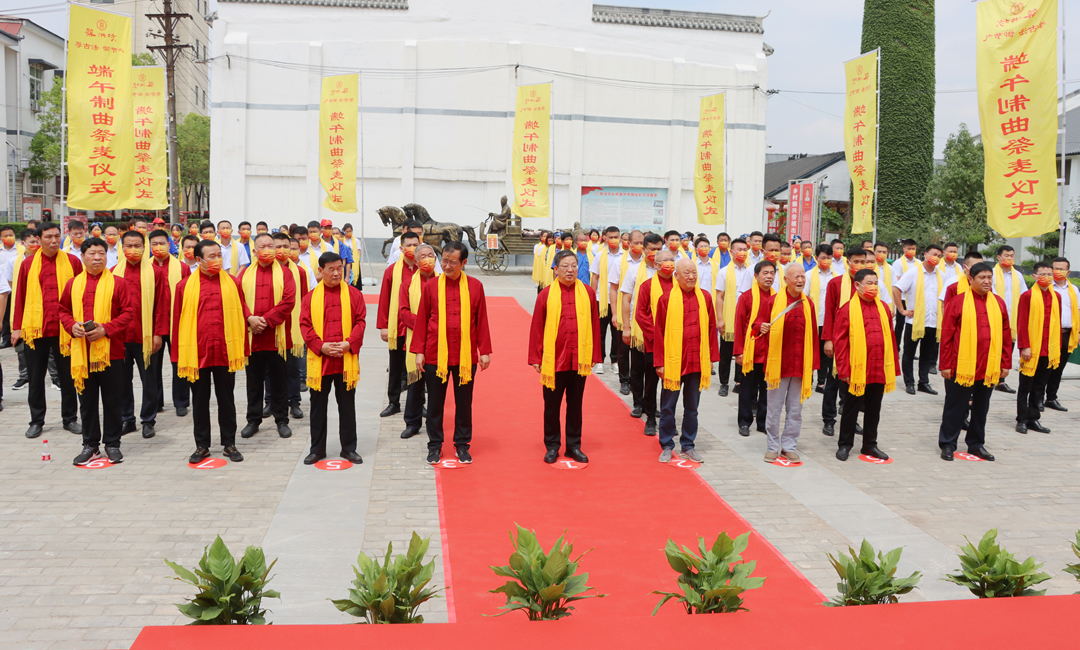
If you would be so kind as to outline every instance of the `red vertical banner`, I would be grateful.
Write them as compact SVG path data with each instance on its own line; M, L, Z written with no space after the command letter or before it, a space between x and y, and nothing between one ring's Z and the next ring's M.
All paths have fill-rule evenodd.
M789 183L789 197L787 215L786 232L786 236L789 241L795 236L799 234L801 201L800 197L801 193L801 184L795 183Z
M803 238L810 237L812 232L812 223L814 210L815 192L815 183L810 182L802 184L800 216L800 225L797 233Z

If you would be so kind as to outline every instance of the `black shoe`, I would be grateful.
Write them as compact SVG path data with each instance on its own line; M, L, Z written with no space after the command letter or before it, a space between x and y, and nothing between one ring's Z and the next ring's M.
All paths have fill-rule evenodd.
M815 388L815 392L822 394L824 393L824 386L822 385L817 385Z
M242 430L240 434L242 438L247 439L252 437L258 432L260 425L257 423L249 422Z
M271 407L269 404L265 404L263 409L262 416L263 418L267 418L271 417Z
M73 421L68 423L63 424L63 429L72 433L76 435L82 435L82 430L81 425L77 421Z
M357 452L353 451L344 451L339 454L341 458L343 458L354 464L362 464L363 462L362 458Z
M967 453L980 458L986 461L994 461L995 457L986 450L984 446L980 445L980 446L972 448L970 446Z
M738 431L739 435L745 437L749 437L750 434L748 426L739 426Z
M115 464L123 462L123 456L119 448L115 447L107 447L105 450L106 456L110 463Z
M291 406L290 409L290 417L294 419L303 419L304 415L299 406Z
M1015 429L1017 433L1025 434L1028 432L1027 425L1023 422L1017 422Z
M12 387L13 390L24 390L28 383L28 378L24 378L20 377L14 384Z
M620 387L620 394L625 395L629 395L631 391L630 384L626 382L623 382Z
M929 383L919 383L917 391L933 395L937 395L939 393L934 389L933 389Z
M658 419L660 416L661 418L661 412L658 408L654 413L654 417Z
M762 433L766 433L766 428L764 424L759 423L756 428L758 432Z
M639 406L635 406L631 412L631 417L640 419L643 413L643 409Z
M824 424L822 431L823 435L831 437L835 435L835 424Z
M907 393L911 395L915 395L916 393L916 389L914 384L906 384L905 387Z
M92 447L84 445L80 454L76 456L73 462L74 466L84 466L93 461L100 458L99 448L95 447Z
M718 391L718 395L721 397L726 397L729 393L729 386L726 384L721 384Z
M467 447L456 447L456 455L459 461L464 464L469 464L473 462L473 460L469 451Z
M863 448L860 454L880 459L881 460L888 460L889 456L883 452L875 445L869 448Z
M932 364L928 370L929 374L938 375L938 370L936 362L935 364Z
M321 454L309 453L304 459L303 463L306 465L312 465L325 458L325 454Z
M419 429L414 427L407 427L400 435L401 439L408 439L419 434Z
M435 465L439 463L441 458L441 449L430 449L427 458L427 462L430 464Z
M965 418L961 426L961 430L966 431L968 431L970 427L970 418Z
M191 464L198 464L202 461L210 456L210 453L208 449L199 447L195 451L189 458L188 463Z
M136 432L137 428L135 423L133 419L132 421L124 422L122 426L121 435L127 435L125 434Z
M39 437L42 433L43 429L42 425L38 424L31 424L25 433L26 437L31 439Z
M148 423L144 423L142 427L142 438L147 439L153 438L156 434L155 425Z
M1042 433L1049 433L1052 431L1050 429L1045 427L1037 420L1027 422L1027 429L1030 431L1034 431Z
M1014 394L1017 392L1013 389L1003 382L996 386L995 390L1010 394Z
M566 455L573 460L582 463L588 463L589 461L587 455L583 453L580 449L571 449L566 452Z
M160 406L157 411L157 413L163 413L165 410L164 406Z
M290 438L292 435L292 431L288 424L283 423L277 425L277 429L280 438Z
M188 413L188 407L177 407L176 410L176 415L179 417L183 417L187 415Z
M657 423L655 419L650 418L646 422L644 430L644 435L649 436L655 436L657 433Z
M1057 399L1053 399L1045 402L1045 407L1055 411L1063 412L1067 412L1069 410L1062 405Z
M856 422L855 429L855 434L859 435L863 435L863 428L857 423Z
M557 461L558 457L558 450L554 450L548 449L542 461L547 464L553 464Z
M230 459L230 461L238 463L243 461L245 459L242 455L234 445L231 445L224 448L223 454Z
M389 417L393 415L401 412L399 404L395 403L391 403L379 413L380 417Z
M731 392L737 394L739 393L741 389L741 384L737 382Z
M951 445L945 445L941 450L941 456L942 460L949 461L953 461L955 448Z
M835 456L837 460L844 461L848 459L851 448L846 446L842 446L838 448Z

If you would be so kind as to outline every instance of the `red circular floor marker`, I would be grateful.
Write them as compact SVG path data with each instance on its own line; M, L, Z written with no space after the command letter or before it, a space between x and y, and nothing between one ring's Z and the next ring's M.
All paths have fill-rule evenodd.
M859 460L860 460L868 463L882 465L892 464L894 460L890 457L889 459L885 460L863 454L858 455Z
M224 459L218 458L207 458L197 464L188 463L188 467L194 469L213 469L225 466L228 462Z
M90 462L84 465L76 466L87 469L99 469L106 468L114 466L114 463L110 462L107 458L101 457Z
M323 460L313 464L316 468L327 471L338 471L348 469L352 467L353 463L345 459L335 459L331 460Z
M449 459L444 459L433 465L433 467L444 469L459 469L467 467L470 464L462 463L456 458L447 458Z
M584 463L562 456L561 455L555 463L550 464L551 467L561 470L582 470L588 468L588 463Z
M776 460L769 464L784 467L799 467L803 465L802 461L791 461L786 458L782 456L778 456Z
M668 466L685 469L695 469L701 466L701 464L691 460L681 458L673 454L672 460L665 464Z
M964 452L954 452L954 458L969 461L982 462L985 460L970 453Z

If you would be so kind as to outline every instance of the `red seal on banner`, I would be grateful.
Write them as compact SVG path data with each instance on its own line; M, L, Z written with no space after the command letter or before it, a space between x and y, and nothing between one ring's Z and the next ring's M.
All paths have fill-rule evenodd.
M313 464L316 468L327 471L339 471L351 468L353 465L350 461L343 459L335 459L331 460L323 460Z
M224 466L228 463L225 459L217 458L207 458L197 464L188 463L188 467L194 469L216 469Z
M868 463L882 465L892 464L894 460L890 457L889 459L882 459L870 456L863 454L858 455L859 460L860 460Z
M76 466L88 469L99 469L106 468L114 466L114 463L110 462L107 458L101 457L81 466Z
M553 468L561 470L580 470L588 468L588 463L583 463L566 457L560 456L556 462L550 465Z

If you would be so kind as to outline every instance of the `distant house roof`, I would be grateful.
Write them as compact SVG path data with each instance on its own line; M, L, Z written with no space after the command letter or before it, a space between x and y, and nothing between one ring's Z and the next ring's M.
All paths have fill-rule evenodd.
M792 157L786 160L766 164L764 174L765 199L767 199L787 190L790 181L809 177L844 159L846 154L842 151L831 153L801 157Z
M218 0L222 2L261 4L320 6L357 8L400 10L408 10L408 0Z
M1 30L13 36L18 36L22 26L22 22L13 20L6 18L0 18L0 30Z
M1064 143L1065 151L1064 155L1069 156L1080 154L1080 105L1066 112L1065 117L1066 125L1066 139ZM1059 139L1057 150L1058 155L1062 153L1062 144Z
M750 16L658 9L615 6L593 4L592 22L635 25L644 26L727 31L763 34L763 18Z

